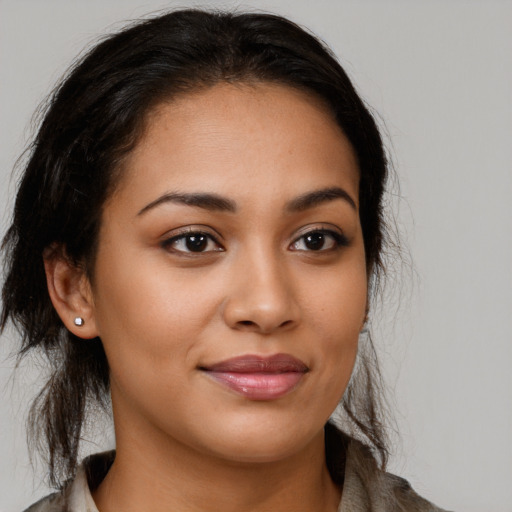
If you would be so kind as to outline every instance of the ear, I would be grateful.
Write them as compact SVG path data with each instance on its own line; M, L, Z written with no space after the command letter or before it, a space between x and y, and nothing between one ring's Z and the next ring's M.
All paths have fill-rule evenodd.
M90 339L99 336L95 320L93 296L91 286L84 269L71 262L61 247L51 247L43 256L49 294L54 307L62 321L68 330L78 337L85 339ZM75 325L76 318L83 319L82 325Z

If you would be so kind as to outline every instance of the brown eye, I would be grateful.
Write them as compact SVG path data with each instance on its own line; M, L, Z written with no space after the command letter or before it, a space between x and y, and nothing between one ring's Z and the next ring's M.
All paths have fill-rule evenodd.
M348 241L344 235L330 230L314 230L303 235L293 242L290 248L296 251L314 251L319 252L323 251L334 250L342 246L348 245Z
M192 252L203 252L206 248L208 244L208 237L203 234L195 234L193 235L187 235L185 238L185 244L188 250Z
M219 251L224 250L210 234L202 232L188 232L171 238L163 242L162 246L167 250L177 253L201 253Z
M324 247L325 241L325 235L320 232L315 232L310 234L309 234L304 237L304 243L306 247L310 250L317 251L315 250L320 250Z

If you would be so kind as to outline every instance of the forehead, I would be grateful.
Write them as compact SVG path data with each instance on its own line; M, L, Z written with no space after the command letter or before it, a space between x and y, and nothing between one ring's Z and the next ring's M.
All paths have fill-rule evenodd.
M357 200L359 173L353 149L324 102L315 95L282 85L263 83L250 84L220 84L198 92L190 93L160 104L148 116L144 131L138 143L124 163L120 189L130 185L137 187L139 193L159 182L162 189L185 189L189 188L214 190L224 193L228 190L264 191L268 194L278 189L301 194L303 190L341 184L352 189Z

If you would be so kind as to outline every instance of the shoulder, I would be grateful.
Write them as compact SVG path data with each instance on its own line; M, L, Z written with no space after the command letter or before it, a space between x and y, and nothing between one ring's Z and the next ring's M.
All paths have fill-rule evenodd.
M419 495L413 490L408 481L404 479L389 473L382 473L380 480L382 498L390 503L396 503L395 508L389 510L398 510L406 512L447 512L433 504Z
M98 512L90 491L95 489L103 479L108 471L115 457L115 452L112 451L93 455L85 459L77 472L76 477L65 484L60 492L53 493L37 502L23 512Z
M340 512L366 512L370 511L389 512L447 512L433 504L416 493L405 479L378 469L375 465L374 460L370 460L366 447L356 441L352 440L348 449L342 501Z
M64 512L68 509L67 504L66 494L63 490L63 492L57 492L49 495L43 498L29 507L23 512Z

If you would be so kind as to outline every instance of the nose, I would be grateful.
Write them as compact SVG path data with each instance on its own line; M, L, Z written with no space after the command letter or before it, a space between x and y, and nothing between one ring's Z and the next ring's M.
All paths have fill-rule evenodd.
M299 323L299 308L293 289L293 280L289 278L284 265L277 256L271 256L262 254L253 256L242 258L236 269L232 269L231 284L224 306L223 313L226 324L233 329L264 334L270 334L280 331L291 329Z

